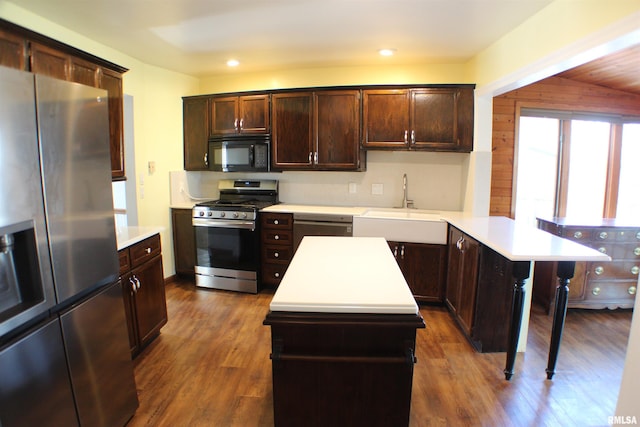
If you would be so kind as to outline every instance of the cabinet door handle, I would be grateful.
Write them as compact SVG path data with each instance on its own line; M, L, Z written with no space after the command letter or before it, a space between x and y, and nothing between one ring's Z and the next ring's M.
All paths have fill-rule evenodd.
M137 291L136 285L133 279L133 277L131 277L130 276L129 281L131 285L132 293L136 293Z
M239 130L243 130L243 127L244 121L242 117L239 122Z
M408 130L405 130L404 133L404 140L405 144L408 143Z
M238 130L238 120L236 117L234 120L234 129Z
M204 163L207 168L209 166L208 159L208 153L205 153L203 157Z
M397 258L398 250L398 246L396 246L398 245L394 246L393 253L394 257Z
M311 164L312 164L312 160L313 152L309 152L308 159L308 163Z
M415 130L412 130L411 133L411 144L414 145L415 145L416 142L415 137Z
M146 255L147 254L150 254L152 251L151 247L147 247L145 250Z
M404 259L405 246L403 245L402 244L401 249L400 255L401 259Z
M318 154L317 150L314 154L314 163L317 164L318 164Z

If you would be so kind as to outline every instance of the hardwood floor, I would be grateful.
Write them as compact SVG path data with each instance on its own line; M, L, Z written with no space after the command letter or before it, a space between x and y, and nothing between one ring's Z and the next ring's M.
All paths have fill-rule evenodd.
M614 414L620 383L631 319L631 311L603 311L569 310L556 375L552 381L546 380L545 370L552 319L534 305L526 354L518 354L515 377L510 381L503 380L505 353L477 354L458 329L444 307L422 306L420 310L428 328L418 330L410 426L608 426L607 417ZM169 320L158 338L134 360L140 406L128 426L245 426L273 426L269 327L262 325L272 294L268 290L256 295L196 289L192 282L180 282L167 285Z

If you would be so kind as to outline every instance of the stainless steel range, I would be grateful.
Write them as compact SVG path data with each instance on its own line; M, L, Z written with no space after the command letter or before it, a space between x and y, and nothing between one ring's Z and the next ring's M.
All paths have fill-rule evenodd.
M278 203L278 180L219 180L220 199L197 204L193 209L192 222L195 228L196 244L196 286L201 287L255 293L259 291L260 248L259 209Z

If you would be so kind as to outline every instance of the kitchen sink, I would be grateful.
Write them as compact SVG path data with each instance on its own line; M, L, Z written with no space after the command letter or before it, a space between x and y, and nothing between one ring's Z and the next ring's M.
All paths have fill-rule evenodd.
M443 220L438 212L425 210L398 208L371 208L361 215L353 217L353 236L360 237L383 237L389 241L438 244L446 244L447 238L447 223Z

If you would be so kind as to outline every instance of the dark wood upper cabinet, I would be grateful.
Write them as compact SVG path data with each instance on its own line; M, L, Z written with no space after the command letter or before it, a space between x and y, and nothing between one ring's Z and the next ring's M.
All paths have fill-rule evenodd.
M314 143L313 168L327 170L358 170L361 166L361 158L365 154L361 152L360 137L360 90L338 90L336 91L319 91L314 93Z
M313 92L291 92L275 94L272 97L272 165L274 169L303 169L311 166L313 158L313 119L312 115L313 103Z
M272 164L274 169L301 170L358 170L363 167L360 139L360 90L328 90L311 92L294 92L274 94L272 99L273 107L272 136Z
M195 97L191 98L185 97L183 100L183 127L184 169L189 171L208 170L208 147L209 125L209 99L206 97Z
M0 65L11 67L38 74L104 89L108 92L109 108L109 122L112 180L118 180L125 179L123 142L123 93L122 76L127 69L70 46L9 22L0 19Z
M98 86L108 92L109 104L108 104L110 144L112 179L125 179L123 140L124 136L123 121L123 88L122 75L119 73L106 68L99 69L99 82Z
M232 96L212 97L210 102L211 110L211 127L210 131L211 135L234 134L259 134L268 133L270 128L269 103L269 94L260 94L258 95Z
M430 87L428 88L396 89L375 89L363 91L364 105L363 123L364 133L364 147L370 149L393 149L470 152L473 147L473 87Z
M70 60L69 55L57 49L35 42L30 42L30 71L36 74L43 75L63 80L69 80L69 74Z
M409 91L405 89L383 89L379 90L363 90L363 111L364 147L369 148L402 148L406 146L410 126L409 119Z
M27 66L28 55L27 50L27 43L24 37L19 36L0 28L0 66L3 66L25 70Z

